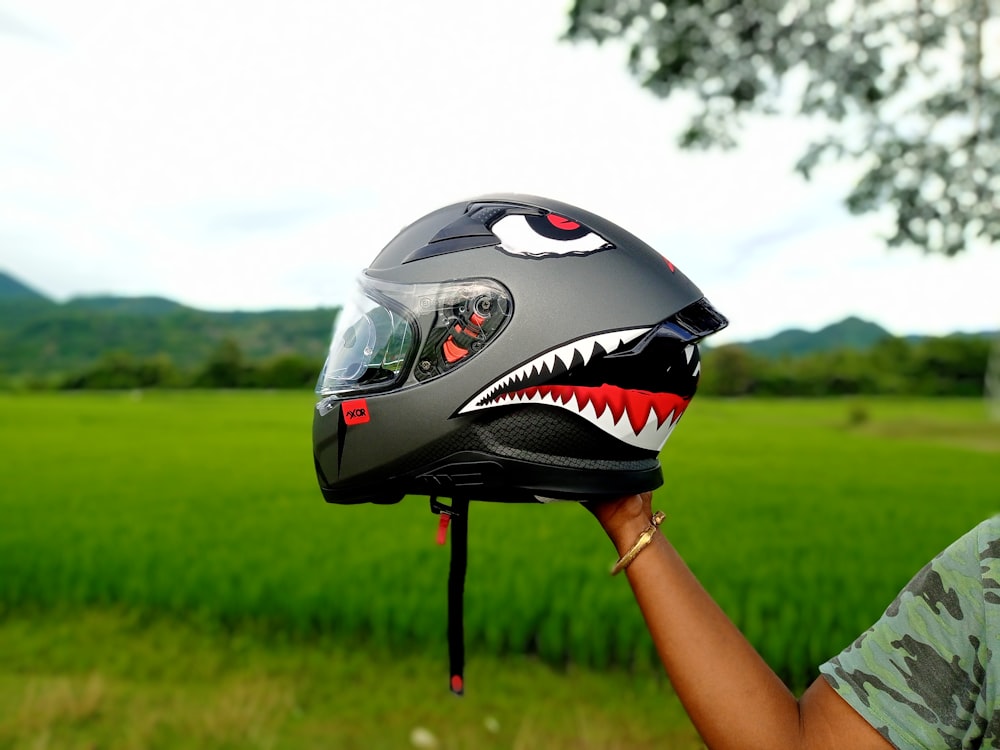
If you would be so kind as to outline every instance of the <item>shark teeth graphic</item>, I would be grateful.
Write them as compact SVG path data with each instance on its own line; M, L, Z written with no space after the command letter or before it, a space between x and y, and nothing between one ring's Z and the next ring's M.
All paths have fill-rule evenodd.
M573 368L584 366L595 357L611 353L635 341L651 330L647 327L616 331L582 338L548 351L507 373L471 399L458 413L465 414L479 410L514 404L534 404L562 408L582 417L606 433L632 446L653 451L661 450L690 401L674 394L625 389L607 384L596 387L546 383L554 376ZM694 347L689 345L685 351L687 363L691 365Z
M466 413L496 405L490 401L503 392L515 390L517 385L532 381L539 382L566 371L573 365L586 366L594 356L611 353L628 343L632 342L649 332L651 328L645 327L611 332L590 336L573 341L548 351L504 375L474 397L469 402L459 413Z

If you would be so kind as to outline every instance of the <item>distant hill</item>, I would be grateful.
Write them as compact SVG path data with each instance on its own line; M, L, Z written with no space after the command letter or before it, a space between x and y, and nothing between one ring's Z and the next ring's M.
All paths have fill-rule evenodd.
M176 302L160 297L126 297L104 296L75 297L65 304L67 308L80 310L131 315L162 315L183 310L184 306Z
M796 329L782 331L770 337L741 343L740 345L755 354L766 357L797 356L834 349L848 348L863 350L892 335L877 324L854 317L850 317L814 332Z
M27 300L44 301L51 301L42 294L24 283L6 273L0 271L0 302L21 301Z
M50 377L82 371L110 352L126 352L139 359L166 354L178 368L189 370L201 366L226 338L236 342L247 361L262 362L281 355L296 355L317 361L317 371L326 353L337 308L251 312L212 312L194 309L164 298L99 296L76 298L64 303L54 302L6 273L0 275L0 376Z
M282 355L295 355L316 361L317 371L325 356L337 308L251 312L207 312L158 297L89 296L59 304L6 273L0 272L0 375L49 378L81 372L110 352L126 352L139 359L165 355L180 369L190 371L203 365L224 340L235 340L246 361L259 363ZM851 317L816 331L787 330L770 337L739 344L751 352L767 358L792 357L846 347L864 350L892 334L874 323ZM984 332L970 336L997 335Z

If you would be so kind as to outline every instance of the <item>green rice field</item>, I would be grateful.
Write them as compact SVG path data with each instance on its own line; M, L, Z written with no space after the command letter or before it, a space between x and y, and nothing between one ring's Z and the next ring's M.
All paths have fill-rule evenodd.
M217 634L250 633L284 649L317 641L424 657L440 665L442 692L446 684L445 622L448 551L434 544L437 522L424 498L411 497L394 506L332 506L324 503L314 482L310 444L312 398L308 393L210 392L146 392L142 393L0 394L0 630L28 621L68 622L104 611L150 627L170 621ZM783 678L797 690L816 675L816 667L867 628L917 569L956 536L1000 508L1000 426L988 422L982 402L970 400L898 400L734 401L696 399L662 455L667 484L656 492L654 506L667 512L665 530L707 588ZM655 655L625 580L606 575L615 552L592 517L574 504L531 506L476 503L471 510L466 606L467 684L475 692L478 666L526 657L565 673L578 669L659 679Z

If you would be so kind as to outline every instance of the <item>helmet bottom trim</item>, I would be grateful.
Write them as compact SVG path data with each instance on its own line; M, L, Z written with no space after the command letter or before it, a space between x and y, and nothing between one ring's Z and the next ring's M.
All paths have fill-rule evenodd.
M370 477L366 480L334 487L320 485L325 502L336 504L354 504L368 502L387 504L399 502L407 494L463 498L483 501L537 503L540 497L580 501L604 499L634 494L655 489L663 484L662 470L657 458L624 462L615 471L582 469L539 464L485 453L469 451L454 454L404 476L388 479L383 475Z

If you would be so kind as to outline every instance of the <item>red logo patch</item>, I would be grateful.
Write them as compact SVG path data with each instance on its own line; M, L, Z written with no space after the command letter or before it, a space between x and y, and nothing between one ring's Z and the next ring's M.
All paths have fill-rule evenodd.
M368 409L366 399L357 399L349 401L342 402L342 414L346 425L354 425L366 423L370 421L370 413Z

